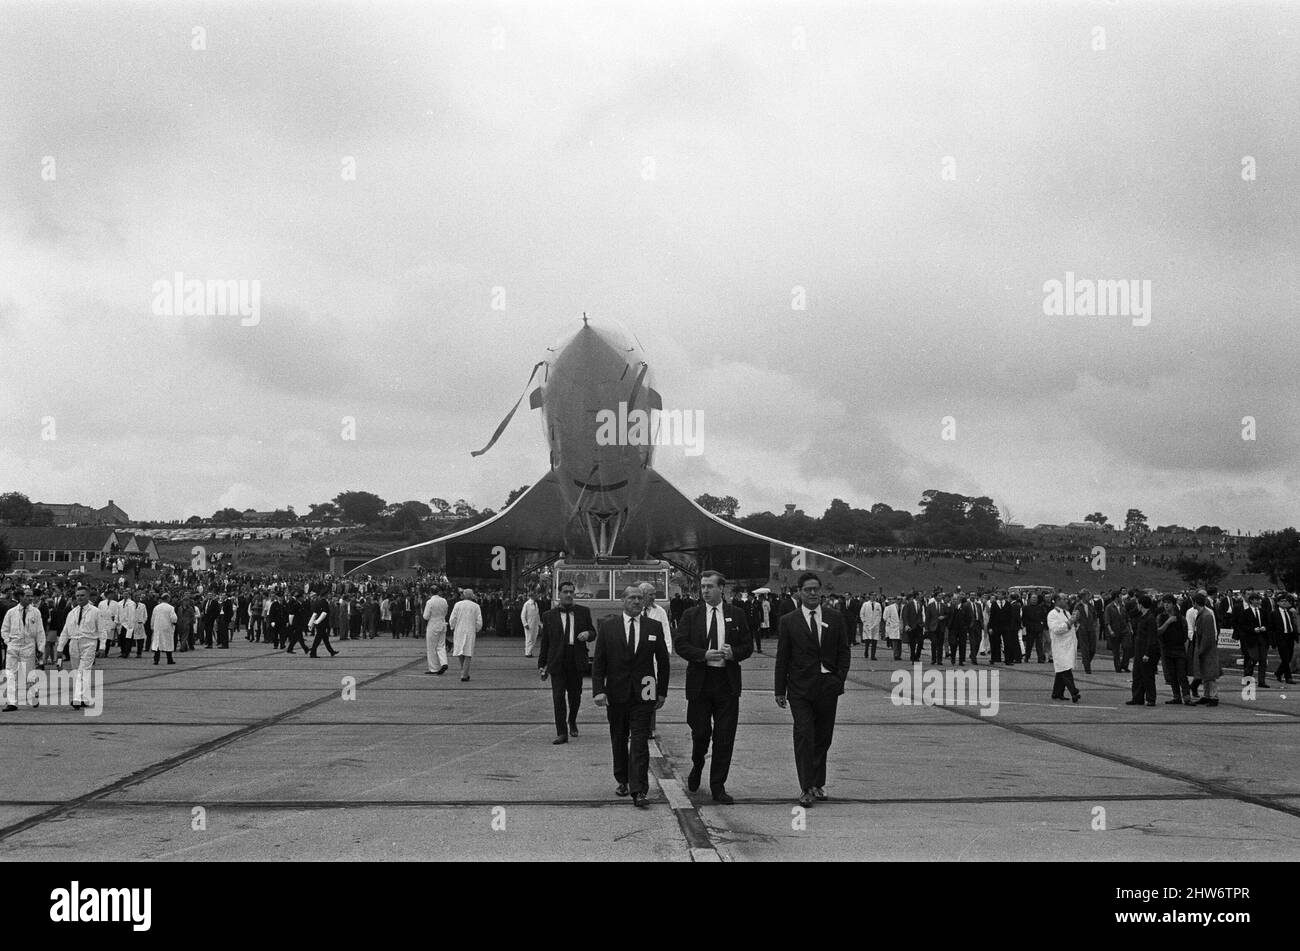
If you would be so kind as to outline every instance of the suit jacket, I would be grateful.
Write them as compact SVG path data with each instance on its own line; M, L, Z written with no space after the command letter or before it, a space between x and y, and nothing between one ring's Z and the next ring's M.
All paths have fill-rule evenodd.
M1114 599L1106 606L1104 614L1105 626L1109 636L1119 638L1126 636L1133 632L1130 625L1128 616L1123 604L1118 599Z
M909 599L903 602L900 614L901 625L904 633L923 627L924 623L923 607L915 600Z
M974 610L969 602L960 602L952 607L952 612L949 622L949 633L958 636L965 635L971 631L974 624Z
M643 695L653 686L655 698L667 696L670 662L666 636L659 622L642 616L637 617L637 648L635 654L630 653L626 640L624 614L620 613L603 618L598 625L592 672L592 697L604 694L611 704L624 704L647 701Z
M685 693L688 700L696 699L702 690L708 667L704 656L709 644L708 633L709 605L701 604L688 609L681 618L674 639L675 652L689 662L686 675ZM725 626L725 641L732 647L733 659L725 662L724 669L733 696L740 697L742 680L740 664L753 653L753 643L748 622L743 611L729 604L719 606Z
M1282 609L1277 607L1269 617L1269 635L1272 646L1277 647L1281 645L1284 636L1283 629ZM1297 625L1297 612L1293 609L1288 609L1288 619L1290 626L1289 638L1293 641L1296 639L1298 630Z
M1133 629L1134 645L1134 657L1141 658L1148 655L1153 661L1161 656L1161 643L1158 633L1158 620L1154 611L1150 611L1139 617Z
M541 637L538 658L538 668L547 670L549 674L554 674L563 667L564 648L568 646L564 631L564 616L559 606L541 615ZM574 603L571 628L574 635L574 658L579 674L585 670L588 657L587 642L578 639L576 635L585 631L596 632L589 608Z
M820 644L808 626L805 611L801 608L780 618L774 687L775 695L798 698L809 696L824 666L838 681L837 696L843 692L850 664L850 640L841 614L825 607L819 609L822 626Z
M995 600L990 604L988 617L990 631L1000 634L1008 633L1015 634L1021 626L1021 603L1011 600L1006 600L1001 608Z
M924 616L924 626L927 634L933 634L940 628L941 608L936 598L932 598L924 602L923 608Z

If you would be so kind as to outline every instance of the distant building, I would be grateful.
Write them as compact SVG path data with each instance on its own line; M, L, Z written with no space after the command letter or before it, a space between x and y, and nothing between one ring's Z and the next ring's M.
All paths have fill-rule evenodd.
M69 528L63 527L15 527L0 529L0 536L5 539L13 560L13 567L31 570L48 569L63 571L76 567L97 565L102 555L112 554L116 545L120 551L120 544L117 534L111 529L99 527Z
M118 537L121 553L128 556L137 554L146 561L156 561L159 557L154 539L148 536L136 534L123 534Z
M38 502L34 504L50 511L53 515L53 522L55 526L130 525L130 517L110 499L105 507L97 509L78 503L56 503Z

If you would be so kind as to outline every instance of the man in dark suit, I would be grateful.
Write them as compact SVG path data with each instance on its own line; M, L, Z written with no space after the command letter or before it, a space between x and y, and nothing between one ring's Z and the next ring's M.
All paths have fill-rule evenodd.
M592 691L595 704L606 709L610 728L616 795L625 796L631 793L633 804L639 808L647 807L650 720L652 712L661 708L666 698L669 678L669 656L665 632L659 622L642 616L642 595L639 586L629 585L624 589L622 613L602 619L598 627L592 671Z
M960 592L957 596L957 601L952 607L948 627L948 637L949 659L954 664L965 665L969 634L974 623L974 613L965 592ZM971 644L972 660L978 652L979 643Z
M214 636L221 612L220 601L210 591L205 602L202 615L203 631L203 641L206 650L213 647Z
M560 583L559 606L541 615L541 634L538 659L541 680L550 679L557 735L552 744L566 744L570 736L578 736L577 717L580 705L583 675L587 662L587 641L596 639L590 611L587 607L574 604L575 585L571 580Z
M900 621L902 629L902 638L909 644L910 660L914 663L920 661L923 644L924 628L924 611L917 592L913 591L903 605L901 610Z
M925 634L931 645L931 652L930 661L932 665L942 665L943 642L945 635L946 624L944 624L943 609L940 603L941 589L936 588L929 599L925 602L923 610Z
M797 771L801 792L798 802L804 807L828 798L824 790L827 753L833 737L838 698L842 694L849 669L851 652L847 630L841 614L820 606L821 583L817 575L809 572L800 577L797 588L803 606L781 618L779 625L774 687L776 703L784 710L789 705L794 721L794 746Z
M1297 618L1289 595L1283 593L1277 599L1277 607L1272 616L1270 634L1273 644L1279 651L1280 662L1275 674L1278 680L1291 684L1295 683L1291 669L1297 635Z
M1261 596L1252 590L1246 606L1237 617L1234 633L1238 635L1245 652L1244 677L1257 676L1257 688L1271 689L1266 680L1268 647L1269 613L1263 608Z
M999 597L989 608L990 641L992 654L991 664L1004 661L1008 665L1019 663L1021 659L1018 633L1021 626L1021 606L1019 600L1007 600L1005 591L999 591Z
M741 692L741 663L752 654L753 645L745 612L723 601L724 576L716 570L707 570L701 576L700 587L703 604L687 609L678 625L674 641L676 653L689 662L686 676L687 720L692 732L692 769L688 778L688 789L693 792L699 789L705 759L712 739L713 752L710 770L710 789L714 800L725 805L735 802L725 789L735 740Z

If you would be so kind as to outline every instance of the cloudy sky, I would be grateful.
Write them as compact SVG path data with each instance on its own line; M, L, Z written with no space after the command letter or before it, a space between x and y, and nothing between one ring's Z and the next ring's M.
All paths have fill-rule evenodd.
M46 501L116 502L137 518L179 518L224 507L297 507L360 488L394 500L462 497L499 508L509 489L541 477L547 458L537 414L519 416L491 454L471 459L520 392L532 364L581 318L621 320L644 343L666 405L704 413L704 454L661 448L656 464L688 493L734 494L745 513L793 502L818 515L832 497L912 508L927 487L991 496L1017 522L1063 522L1140 506L1154 523L1213 524L1249 530L1293 524L1300 497L1298 314L1300 201L1300 4L1112 2L1048 4L630 4L0 3L0 485ZM260 281L261 318L156 315L152 287L180 271L188 278ZM1087 279L1151 281L1151 320L1044 314L1045 281Z

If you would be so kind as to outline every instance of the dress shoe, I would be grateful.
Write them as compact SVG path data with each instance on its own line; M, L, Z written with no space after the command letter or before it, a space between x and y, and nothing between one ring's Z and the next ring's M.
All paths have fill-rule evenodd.
M461 679L460 677L461 682L468 682L471 678L467 675L462 675Z
M428 675L436 675L437 672L430 670L424 672Z
M1183 702L1181 698L1175 696L1175 698L1167 700L1164 703L1167 705L1181 705Z
M444 674L448 669L448 665L444 664L437 673Z
M615 793L617 796L624 797L629 795L628 783L620 783L616 788Z
M1139 699L1132 699L1124 704L1126 705L1142 705L1143 701Z
M813 790L813 794L818 801L826 801L828 797L823 787L815 787Z
M687 785L690 792L696 792L700 788L702 773L702 764L693 766L688 776L688 781Z
M723 805L733 805L735 801L733 797L726 793L724 789L720 789L713 792L712 797L713 801Z
M569 739L567 735L558 735L552 742L553 745L557 745L564 744L568 743Z
M1150 707L1154 707L1156 705L1155 701L1151 700L1146 702L1146 706Z
M1077 704L1081 698L1081 693L1074 693L1071 698L1072 702Z
M1052 694L1051 699L1055 701L1063 701L1067 698L1063 695L1058 696Z
M16 705L13 704L9 704L4 707L2 712L12 712L18 709Z
M1209 705L1211 702L1210 698L1206 697L1201 697L1195 701L1192 705Z
M644 809L648 807L648 803L646 794L642 792L632 794L632 802L635 807Z
M800 805L804 807L811 807L814 803L814 797L811 790L805 790L797 800Z
M1260 681L1256 686L1260 689L1272 689L1272 686L1266 682Z
M579 732L578 727L576 723L571 721L568 725L568 731L570 736L575 737L579 736Z
M168 665L174 665L175 663L174 659L170 658L166 661Z

